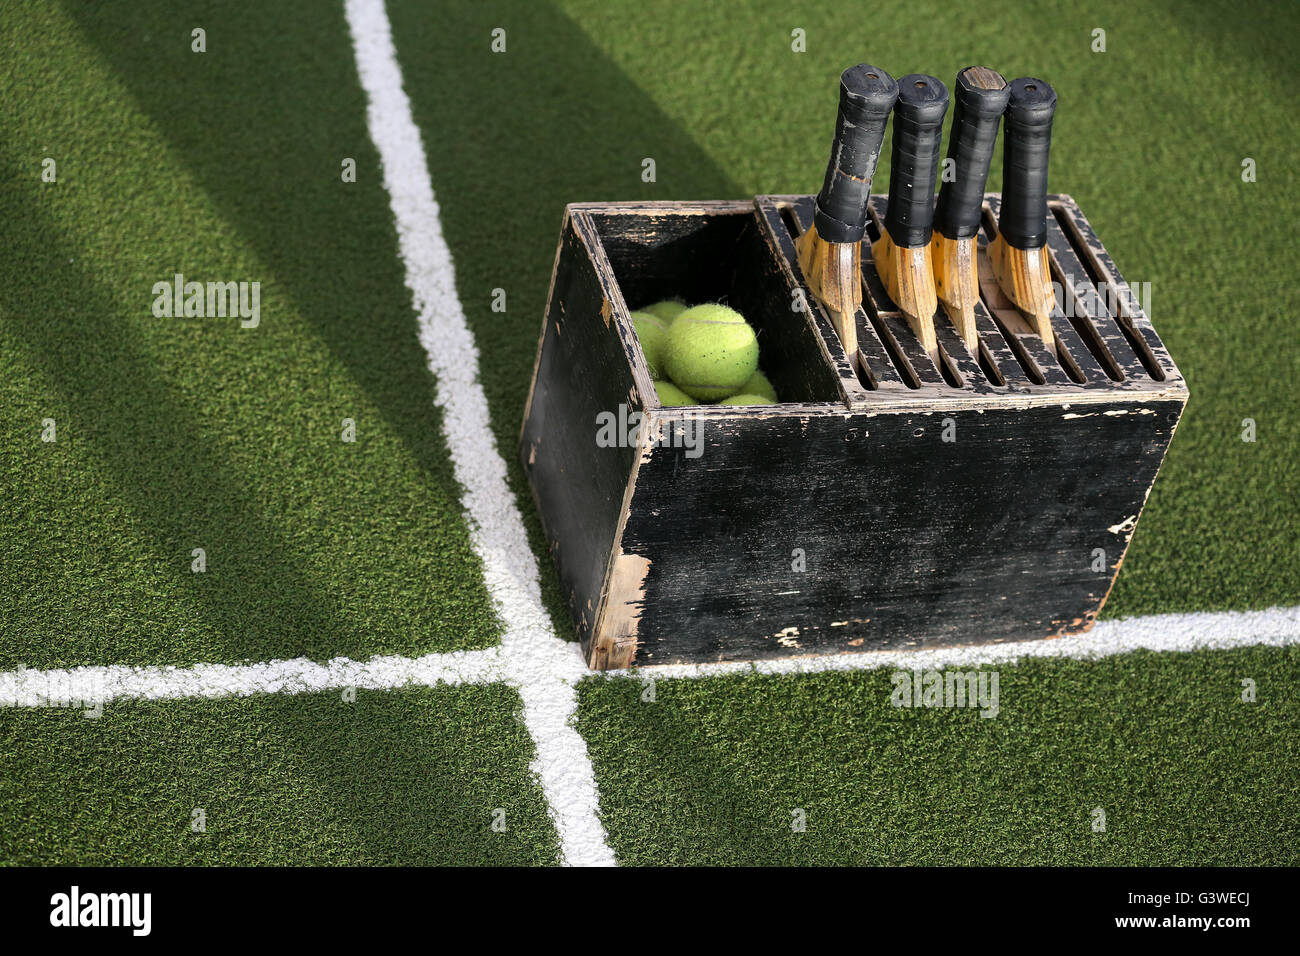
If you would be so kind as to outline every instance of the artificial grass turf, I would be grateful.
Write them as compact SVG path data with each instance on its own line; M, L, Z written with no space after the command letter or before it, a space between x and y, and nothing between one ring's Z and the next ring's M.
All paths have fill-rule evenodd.
M1095 661L1037 660L998 668L1000 711L990 719L971 709L897 708L891 704L891 671L655 681L654 702L646 702L641 679L588 680L581 685L579 724L594 762L606 830L622 864L1137 865L1295 865L1300 859L1300 648L1294 646L1162 655L1143 652ZM1245 678L1256 681L1257 703L1242 702ZM805 811L806 831L792 831L794 809ZM1093 832L1094 809L1105 811L1105 832Z
M551 864L557 860L557 840L542 797L527 768L533 748L517 715L519 697L504 685L358 691L350 703L339 692L237 699L109 703L99 718L85 718L79 710L0 710L0 864L187 865ZM195 809L204 811L205 832L192 832Z
M0 113L0 235L8 259L0 305L0 667L410 653L492 643L498 631L468 542L414 325L346 30L338 4L81 4L17 6L0 14L9 108ZM1106 613L1294 604L1300 587L1290 490L1297 485L1294 349L1278 348L1297 205L1285 94L1296 86L1296 8L1247 3L1134 8L1112 1L1077 12L1010 4L976 12L933 3L872 10L847 28L843 3L677 6L637 3L426 4L396 0L388 5L407 89L422 131L500 448L522 501L529 501L514 449L563 204L574 200L723 198L818 188L840 68L862 60L948 78L973 60L1051 80L1061 96L1051 186L1078 198L1128 278L1153 283L1153 318L1192 386L1192 400ZM865 675L666 685L711 722L707 734L686 720L647 730L647 714L605 714L635 682L584 684L584 728L592 736L611 841L626 861L778 859L958 859L962 847L994 859L1130 860L1270 861L1296 840L1276 822L1294 791L1293 742L1264 709L1231 740L1190 710L1151 703L1132 762L1123 743L1135 701L1185 698L1204 668L1138 656L1140 674L1117 675L1111 663L1057 666L1096 674L1091 709L1021 690L1034 761L992 746L973 714L854 714ZM274 853L225 835L210 860L304 861L321 846L341 860L409 859L382 826L396 814L362 776L332 775L325 720L305 717L228 738L208 719L209 757L232 774L225 802ZM9 766L35 789L0 804L47 856L85 835L169 862L194 849L165 827L192 808L173 793L157 844L86 819L57 794L89 766L114 767L101 807L156 793L180 764L142 745L122 767L104 749L60 747L71 714L21 712L23 763ZM152 285L180 270L192 278L263 281L262 329L240 332L230 320L156 320L149 312ZM944 814L881 773L869 747L877 718L914 722L911 752L949 760L943 781L899 752L903 767ZM140 704L133 741L222 707L220 726L256 724L264 710L313 704L258 700ZM311 771L274 789L242 773L229 749L256 760L267 735ZM448 769L448 786L480 764L449 761L477 710L403 758ZM279 815L301 794L330 811L325 833L286 843ZM1092 844L1086 810L1060 809L1071 790L1095 794L1105 779L1110 832ZM559 632L571 628L531 507L524 506ZM785 805L798 796L810 811L810 841L784 845ZM959 744L993 764L996 787L944 796L979 770ZM818 822L849 811L891 836L856 823L841 843ZM820 755L780 744L791 727L816 727ZM523 758L528 743L514 724L497 761ZM350 751L363 761L379 727L364 726ZM337 442L341 417L358 420L358 444ZM1021 817L990 803L1002 789L1018 795ZM1083 718L1103 735L1088 750L1072 722ZM189 30L206 27L209 53L190 53ZM59 443L38 442L43 417L59 421ZM194 546L208 549L209 572L188 573ZM508 28L509 52L491 53L490 29ZM1241 417L1259 421L1259 442L1239 441ZM39 182L43 157L59 161L59 183ZM1259 162L1259 183L1240 182L1242 157ZM358 183L338 179L345 156L358 159ZM789 51L792 28L807 30L808 53ZM1106 54L1089 51L1096 26L1109 30ZM438 859L477 859L474 841ZM507 312L491 312L494 289L508 290ZM641 180L643 158L656 159L658 182ZM403 799L428 800L429 775ZM1188 754L1155 748L1162 735Z
M1300 487L1300 419L1291 384L1300 372L1300 350L1275 347L1292 279L1291 232L1300 210L1291 153L1289 98L1258 93L1300 86L1300 7L1256 0L1143 5L1111 0L1076 10L1026 2L967 9L936 0L864 10L856 23L839 0L790 6L780 0L714 5L568 0L556 4L390 2L389 11L406 87L421 127L466 315L485 356L482 375L498 440L517 493L530 500L514 452L563 208L573 201L718 199L819 189L834 120L838 72L865 59L894 73L930 72L947 81L973 62L1050 80L1059 95L1049 188L1075 196L1130 282L1151 282L1150 314L1190 385L1192 398L1107 606L1106 617L1173 611L1258 608L1300 601L1300 555L1294 547L1294 487ZM558 629L571 629L530 507L528 515ZM890 138L886 138L875 191L888 189ZM1247 155L1258 162L1259 181L1243 183L1241 162ZM504 176L484 176L506 153L519 159ZM1242 418L1257 420L1259 441L1242 442ZM509 291L508 311L492 312L492 289ZM491 30L506 29L507 52L491 52ZM645 157L655 158L657 182L641 180ZM805 32L807 53L790 51L795 28ZM1106 29L1106 52L1092 53L1095 28ZM1001 188L1000 147L988 189Z
M497 633L462 522L418 345L340 10L218 5L177 13L157 3L103 9L74 3L16 8L1 21L15 53L7 63L15 106L3 118L5 246L23 267L0 293L5 467L0 625L8 666L402 652L484 645ZM1003 6L990 15L926 7L873 11L871 50L841 24L839 3L800 8L810 52L789 52L790 16L780 4L749 3L744 14L640 4L394 4L389 14L457 265L459 291L481 351L494 428L516 491L528 502L514 447L562 206L572 200L708 198L816 188L821 168L809 145L826 139L837 69L868 55L898 73L922 68L946 77L976 55L1006 71L1047 75L1061 94L1051 186L1078 196L1130 279L1153 282L1153 313L1194 394L1106 614L1293 603L1300 587L1287 489L1299 482L1295 416L1286 414L1296 350L1265 348L1290 276L1284 255L1250 253L1284 248L1297 201L1285 155L1285 109L1246 92L1261 70L1294 86L1293 9L1211 5L1134 11L1115 3L1083 16ZM146 310L152 283L180 268L193 277L264 281L264 329L241 332L212 320L155 320ZM524 507L558 631L570 633L569 619L531 507ZM520 157L524 193L483 176L507 142ZM1187 93L1185 78L1209 56L1239 80ZM1199 226L1206 208L1223 210L1210 282ZM1142 78L1159 110L1127 103L1124 89ZM43 417L63 422L59 446L36 443ZM52 153L61 165L58 185L39 183L40 159ZM360 181L344 186L337 175L342 154L359 159ZM188 29L206 21L210 52L190 53ZM187 576L192 547L210 552L208 576ZM1108 24L1108 52L1090 52L1092 19ZM1260 183L1240 183L1240 152L1260 162ZM342 417L358 419L359 444L337 442ZM508 53L490 52L490 29L508 27ZM1259 442L1240 442L1240 418L1259 422ZM641 181L644 156L656 158L658 182ZM507 312L491 312L494 289L508 290Z
M7 261L0 301L0 669L94 663L165 663L443 651L494 644L500 631L469 540L401 265L341 4L206 3L180 10L166 3L17 5L0 14L5 46L7 106L0 118L0 241ZM261 324L248 330L231 318L156 318L153 285L178 273L202 281L261 281ZM207 53L191 53L190 30L207 29ZM191 573L192 549L206 549L207 572ZM43 157L57 161L57 183L42 183ZM340 179L344 157L357 159L357 182ZM57 442L39 440L46 417L56 422ZM341 441L345 417L356 421L356 443Z

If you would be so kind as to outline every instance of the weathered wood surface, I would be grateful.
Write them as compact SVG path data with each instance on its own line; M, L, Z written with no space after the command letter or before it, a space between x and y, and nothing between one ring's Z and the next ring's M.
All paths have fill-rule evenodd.
M1032 329L996 286L987 256L988 239L995 234L1000 195L986 194L986 226L979 238L982 297L975 309L985 375L972 377L962 372L962 389L977 393L1006 386L1012 393L1026 388L1037 393L1045 384L1066 391L1095 388L1149 390L1167 381L1181 386L1182 379L1132 292L1120 277L1071 196L1049 195L1048 244L1054 279L1064 285L1063 276L1073 275L1079 298L1095 303L1089 313L1079 300L1071 304L1078 315L1068 319L1058 304L1051 312L1053 329L1064 354L1058 358L1042 343L1033 341ZM925 391L931 386L944 387L939 369L922 355L914 336L901 331L901 314L886 292L868 256L863 265L865 298L862 322L883 326L879 335L858 335L868 367L875 349L878 363L893 366L894 376ZM787 221L794 232L801 231L811 219L812 199L800 196L762 196L756 200L769 221ZM888 198L878 194L871 199L868 239L879 238ZM960 370L962 363L955 349L944 346L940 356ZM1103 305L1118 299L1121 315L1111 317ZM935 315L936 334L948 320L941 309ZM786 215L768 211L774 205Z
M638 600L636 664L755 659L813 653L1019 640L1079 631L1091 624L1118 568L1183 404L1176 400L1134 402L1121 395L1115 402L1030 408L839 415L799 418L752 413L706 423L704 453L694 460L672 449L655 449L640 467L619 549L649 562ZM1105 571L1094 571L1095 548L1105 551ZM807 563L804 573L791 570L800 549ZM955 441L943 441L947 418Z
M1182 383L1182 377L1128 283L1124 281L1092 227L1072 198L1066 195L1051 197L1056 200L1053 209L1061 226L1078 239L1077 248L1098 289L1108 287L1118 304L1118 320L1140 338L1153 365L1151 372L1153 378L1161 382Z
M627 348L614 327L614 302L619 292L610 286L611 277L598 274L592 245L596 238L585 229L581 216L566 215L532 391L521 438L521 456L580 639L589 642L596 623L602 590L621 515L635 449L596 445L597 415L627 403L636 392Z
M975 307L979 344L973 355L941 311L935 317L940 366L936 366L885 293L869 257L863 258L864 306L858 312L860 375L851 366L825 310L810 296L797 264L794 241L811 219L812 197L758 197L754 202L581 204L566 215L520 450L588 659L596 668L681 661L758 659L821 652L1014 640L1072 632L1088 627L1108 594L1186 398L1186 388L1145 315L1069 197L1050 197L1049 245L1054 278L1074 278L1066 294L1092 311L1071 320L1055 308L1051 317L1063 355L1059 364L1020 315L992 294ZM667 297L732 303L756 326L762 365L783 398L781 406L660 408L627 310ZM698 458L679 445L635 441L610 449L596 445L596 416L620 408L649 416L644 437L695 435L704 443ZM1099 307L1088 286L1115 290L1116 315ZM870 229L878 235L884 197L874 197ZM986 225L995 225L998 196L986 195ZM800 548L807 568L792 570Z

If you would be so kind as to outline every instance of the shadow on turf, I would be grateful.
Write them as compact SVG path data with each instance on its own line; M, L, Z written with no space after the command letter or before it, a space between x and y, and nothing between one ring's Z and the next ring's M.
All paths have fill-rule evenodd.
M481 354L480 375L491 411L493 429L541 571L543 595L558 634L572 641L573 626L517 455L517 443L564 207L573 201L713 199L740 196L739 187L575 23L549 2L528 3L389 4L395 44L414 117L422 133L445 236L454 255L459 297ZM509 52L494 55L489 47L493 28L506 27ZM658 183L642 182L642 160L650 156L657 162ZM507 312L491 312L493 289L507 289Z
M256 5L224 6L208 28L208 57L234 58L219 70L188 51L188 26L136 4L103 9L67 2L65 8L227 221L238 229L327 346L368 394L423 468L436 475L448 470L431 380L418 342L375 155L364 126L364 105L341 12L325 17L311 4L267 14ZM483 355L482 376L513 489L529 502L513 448L562 211L566 202L602 199L721 197L737 195L736 186L561 13L541 3L511 12L515 37L535 37L509 62L489 60L490 8L403 9L394 25L417 121L424 132L449 240L457 258L459 293ZM44 212L31 187L17 186L0 229L7 248L38 248L42 255L0 292L0 305L49 300L51 310L77 314L77 322L43 321L21 326L32 361L48 372L66 405L78 409L79 428L115 475L127 502L167 555L191 538L196 507L213 527L240 529L252 552L242 555L244 604L236 609L196 592L233 657L281 656L286 628L301 636L301 653L312 655L311 636L332 629L327 595L303 571L181 396L162 381L143 350L112 327L121 297L73 262L80 251ZM532 508L524 506L551 609L563 607ZM360 221L381 217L387 249L373 259L351 245ZM640 161L648 154L673 171L670 195L640 183ZM322 769L335 757L310 732L286 724L284 729ZM343 156L357 156L363 189L341 184L338 166ZM511 293L508 314L490 313L491 289L501 285ZM42 280L59 274L62 303L44 297ZM429 778L453 790L429 753ZM502 181L483 177L483 171L500 167L508 174ZM556 627L569 634L568 613L560 610ZM340 277L342 298L323 275ZM163 463L142 476L141 461ZM157 267L164 274L185 264L168 262Z
M185 499L198 480L208 493L202 508L208 521L251 529L257 550L240 556L249 573L240 579L266 607L305 634L320 633L329 625L324 595L295 565L234 474L225 469L190 412L173 395L129 337L116 333L110 318L119 307L113 294L73 264L77 251L42 212L36 185L0 193L0 245L39 252L0 287L0 311L13 318L31 358L53 379L85 438L115 471L132 510L157 537L159 550L171 551L191 533L195 518ZM474 790L475 782L447 763L443 752L420 737L403 741L403 729L365 706L363 691L360 703L344 703L334 694L315 695L309 704L268 707L255 739L273 750L267 735L278 734L317 779L321 794L333 795L352 822L351 836L360 847L355 863L535 862L523 831L524 844L489 831L491 809ZM222 744L219 738L185 740L186 755L175 759L185 772L160 784L169 804L192 793L195 804L217 815L231 797L220 774L223 759L206 748ZM45 711L41 718L74 720L73 730L113 742L87 769L96 779L114 780L127 769L114 764L121 726L139 704L128 701L110 705L101 719L89 722L61 711ZM30 315L24 304L41 295L43 281L58 270L60 298L49 305L61 314L77 314L77 323ZM159 807L145 801L149 815L135 820L137 827L159 826L159 849L175 863L173 830L183 832L185 816L156 819ZM177 466L163 487L133 481L132 463L160 455ZM440 816L412 806L384 784L390 777L408 788L417 779L446 811ZM242 628L217 626L232 654L260 658L270 649ZM186 863L239 862L221 854L226 841L216 836L195 842ZM77 859L105 848L80 846L51 847L52 857L27 857L40 851L24 845L20 858L42 864ZM221 819L213 834L235 830L232 846L247 838L244 820ZM390 755L409 743L401 759L378 768L366 759L378 749ZM506 801L513 820L535 820L541 812ZM84 624L111 646L111 625L87 619ZM222 615L230 609L215 605L197 583L195 592L211 613ZM31 181L6 156L0 162L16 182ZM381 742L365 737L378 726L392 734ZM344 736L322 734L322 715L330 714L329 727ZM249 769L249 773L281 773L282 767ZM156 863L151 857L116 862ZM416 696L401 706L422 706ZM232 803L246 813L240 797ZM468 822L482 820L481 830Z
M323 21L316 6L262 12L256 4L224 5L208 29L208 63L189 51L187 33L140 5L117 6L110 13L68 2L69 13L228 220L274 271L278 282L428 473L449 471L431 380L416 334L376 155L365 128L363 99L341 10ZM481 353L480 369L496 437L541 570L544 598L559 634L570 638L573 630L515 449L563 208L568 201L715 198L739 195L736 185L563 14L546 2L497 10L493 4L399 4L390 14L408 93L425 142L444 226L457 266L457 289ZM390 247L377 271L365 268L349 242L362 218L381 215ZM512 52L499 56L490 51L491 29L508 21ZM345 155L358 160L358 185L342 185L338 170ZM641 183L641 159L656 158L661 184ZM508 290L508 312L494 314L489 307L496 287ZM239 68L214 70L210 60L235 57ZM291 42L313 24L311 43ZM343 280L333 286L320 280L327 271Z

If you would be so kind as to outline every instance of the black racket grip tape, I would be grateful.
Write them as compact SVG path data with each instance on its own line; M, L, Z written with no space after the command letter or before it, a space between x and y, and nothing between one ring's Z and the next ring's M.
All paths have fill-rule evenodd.
M984 192L995 146L999 123L1008 103L1010 90L1004 78L993 70L981 67L968 67L958 74L954 90L953 121L949 136L948 159L954 162L955 179L942 182L935 213L935 228L949 239L974 238L980 227Z
M1057 101L1055 92L1049 84L1037 78L1018 78L1011 83L1009 103L1005 115L1003 191L999 230L1007 244L1022 249L1040 249L1046 242L1047 182L1052 123Z
M899 80L899 94L894 113L890 190L885 225L895 244L906 249L926 244L931 236L934 205L934 186L938 169L943 119L948 107L948 90L936 77L920 74L911 74Z
M865 63L844 70L840 79L840 96L837 124L823 187L816 200L814 222L819 236L829 242L842 243L860 241L864 233L870 191L889 114L897 97L899 86L888 72Z

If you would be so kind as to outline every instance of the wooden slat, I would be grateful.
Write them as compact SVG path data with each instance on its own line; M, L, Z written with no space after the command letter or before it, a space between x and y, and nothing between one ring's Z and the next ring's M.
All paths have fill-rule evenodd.
M874 314L872 326L891 354L899 356L908 364L911 375L920 385L936 385L947 384L902 314L888 296L873 263L864 256L863 263L864 288L870 300Z
M1008 386L1034 385L1021 359L1011 347L1000 326L994 320L986 304L982 300L976 304L976 325L986 357L997 367ZM880 234L888 205L886 195L873 195L870 201L870 230L875 237ZM941 322L950 324L945 316L935 316L936 330ZM987 254L981 255L977 258L987 259ZM881 301L888 301L887 293ZM883 292L883 285L877 282ZM985 249L981 243L979 250Z
M1062 349L1075 369L1083 380L1082 384L1086 387L1107 387L1114 382L1112 378L1098 362L1095 356L1068 318L1059 309L1054 307L1050 316L1059 353Z
M978 394L985 394L998 391L1001 387L988 379L980 365L977 356L972 356L961 337L951 323L941 306L934 320L936 337L941 353L951 364L964 388Z
M1049 213L1047 220L1047 245L1052 263L1054 276L1068 298L1066 304L1096 332L1093 348L1104 348L1103 361L1107 354L1124 379L1145 379L1149 377L1134 349L1102 300L1084 267L1054 216Z
M1098 382L1107 378L1075 335L1071 335L1063 326L1069 322L1055 307L1051 316L1053 322L1053 332L1059 339L1064 332L1067 352L1084 379L1084 383L1077 383L1062 366L1061 362L1036 333L1018 330L1023 321L1019 313L1002 292L993 276L986 250L992 237L986 227L979 235L981 293L991 312L995 314L1005 335L1010 332L1034 363L1046 384L1078 387ZM986 221L990 216L995 227L1000 213L1001 195L988 195L985 202Z
M990 314L983 300L976 303L975 312L977 330L980 336L981 349L986 353L986 360L996 367L1006 383L1008 387L1023 387L1031 383L1023 367Z
M1086 250L1087 262L1102 282L1108 286L1118 306L1117 320L1127 326L1142 342L1155 373L1154 378L1158 381L1181 382L1182 376L1129 285L1121 276L1109 254L1102 245L1094 230L1070 196L1049 197L1060 207L1079 237L1081 246Z
M864 309L858 308L856 315L858 334L858 347L859 359L872 382L875 391L910 390L912 386L901 377L892 358L885 347L881 342L871 321Z
M870 299L870 310L878 333L892 353L906 360L915 379L921 386L948 386L941 373L924 348L902 312L889 296L871 255L865 253L862 258L864 289L864 307ZM870 218L868 224L867 240L873 241L881 235L884 214L887 207L885 196L872 196L870 202Z
M982 231L978 238L980 251L979 264L981 296L993 319L1001 331L1004 338L1016 353L1022 364L1031 369L1030 378L1036 374L1047 386L1077 387L1042 340L1005 297L998 286L985 251L988 243L988 236Z

